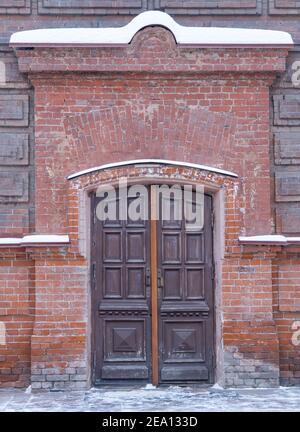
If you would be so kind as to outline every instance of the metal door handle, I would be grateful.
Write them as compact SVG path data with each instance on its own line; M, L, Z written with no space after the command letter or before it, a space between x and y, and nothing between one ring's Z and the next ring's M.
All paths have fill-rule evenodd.
M150 287L151 283L151 276L150 269L148 268L146 268L145 277L145 283L146 287Z

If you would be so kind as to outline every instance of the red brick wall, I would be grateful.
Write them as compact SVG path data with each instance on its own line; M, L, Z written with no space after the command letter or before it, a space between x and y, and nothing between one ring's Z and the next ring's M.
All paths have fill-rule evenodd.
M244 180L239 187L239 196L246 213L239 213L239 217L245 219L247 234L271 233L269 155L268 116L268 91L266 82L254 80L222 79L221 75L213 79L209 77L180 81L169 79L160 80L158 89L157 79L150 78L142 81L136 76L114 80L94 78L76 77L62 78L56 75L51 81L43 80L36 82L36 108L38 112L36 120L36 156L37 166L36 191L37 231L67 233L67 210L65 196L65 177L75 171L109 162L140 158L159 158L189 161L192 153L194 162L219 167L237 172ZM252 118L251 125L245 128L248 118ZM240 156L241 151L246 155L242 160ZM253 177L254 164L257 171ZM181 126L174 130L174 124ZM257 206L261 211L257 215Z
M300 262L299 257L285 253L284 255L279 257L273 261L273 280L274 302L274 315L277 328L280 345L280 358L281 380L283 384L300 385L300 379L300 303L299 298L300 276Z
M36 167L36 230L40 233L70 234L72 243L70 248L27 250L27 257L34 261L34 310L35 322L31 343L27 340L27 362L30 358L33 388L79 388L89 383L90 355L89 339L90 335L89 277L88 256L78 245L78 234L85 222L87 236L88 230L81 198L86 189L102 181L136 173L122 169L112 172L90 175L69 184L65 177L76 171L105 163L131 159L148 158L172 159L209 165L236 172L239 178L232 182L220 175L173 170L153 175L177 176L200 182L211 182L217 189L224 189L225 254L218 276L220 309L218 313L222 334L224 356L221 374L226 385L277 385L280 374L288 384L297 378L297 371L289 369L297 349L289 344L291 333L286 331L282 322L283 307L287 305L286 279L278 277L288 265L283 261L277 274L274 266L283 253L280 248L256 248L238 245L238 235L270 234L275 231L271 208L269 88L277 72L284 71L286 50L234 49L178 49L168 31L161 29L145 29L128 48L18 51L20 70L28 72L35 89ZM288 296L297 291L297 275L290 275ZM288 311L290 325L300 312L293 309ZM276 297L282 302L276 311ZM10 344L3 354L9 356Z
M36 274L36 299L35 326L31 346L32 378L33 387L53 388L58 390L62 388L81 388L86 386L88 357L86 343L88 330L87 325L87 290L86 269L81 259L77 261L58 254L57 256L37 258L35 262Z
M29 384L30 380L30 375L31 355L30 351L31 337L33 329L34 311L34 268L33 264L23 252L18 253L10 252L2 253L0 248L1 263L0 268L0 282L1 286L0 295L0 312L2 327L5 331L5 338L6 345L0 345L0 386L11 387L23 387Z

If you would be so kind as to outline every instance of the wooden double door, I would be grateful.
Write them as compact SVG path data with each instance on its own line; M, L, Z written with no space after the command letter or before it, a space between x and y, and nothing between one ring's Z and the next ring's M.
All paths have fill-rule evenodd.
M92 314L93 324L92 347L92 370L93 384L124 384L149 382L155 385L166 383L212 383L214 379L214 316L212 232L212 197L204 194L204 224L201 230L188 230L184 220L176 220L174 213L170 220L157 219L153 217L161 203L152 186L147 186L148 217L143 220L112 220L100 221L96 216L97 206L102 199L92 195L92 285ZM128 204L133 199L128 196Z

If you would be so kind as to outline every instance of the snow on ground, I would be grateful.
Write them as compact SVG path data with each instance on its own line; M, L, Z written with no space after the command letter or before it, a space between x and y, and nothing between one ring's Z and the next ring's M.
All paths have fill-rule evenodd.
M100 389L92 389L88 391L56 392L32 393L14 389L10 390L0 390L0 411L12 412L19 411L69 411L74 412L78 411L131 412L154 411L180 412L191 411L195 412L208 411L300 411L300 387L269 389L243 389L199 388L179 387L173 386L165 388L153 388L149 387L126 388L120 388L104 387Z

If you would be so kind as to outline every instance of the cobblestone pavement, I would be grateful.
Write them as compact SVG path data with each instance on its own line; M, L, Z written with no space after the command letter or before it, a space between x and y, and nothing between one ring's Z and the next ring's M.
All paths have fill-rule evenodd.
M229 389L211 388L207 389L172 387L157 388L149 388L142 387L130 389L113 388L92 389L87 391L32 393L21 390L0 390L0 411L12 412L19 411L106 411L114 412L125 411L137 412L142 411L172 411L176 412L192 411L196 412L203 411L300 411L300 388L256 389Z

